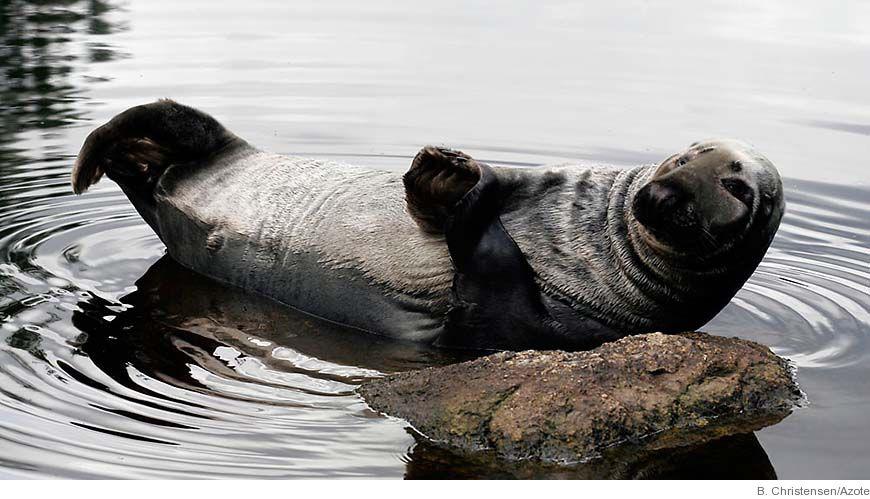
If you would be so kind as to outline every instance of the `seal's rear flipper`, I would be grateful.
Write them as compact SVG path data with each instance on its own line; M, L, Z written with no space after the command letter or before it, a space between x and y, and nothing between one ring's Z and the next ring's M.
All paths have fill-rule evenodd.
M404 178L409 213L425 231L445 234L455 272L451 294L451 306L446 319L444 333L436 343L443 346L489 349L513 349L549 346L563 336L562 326L553 320L542 301L533 270L515 242L507 232L499 218L501 195L498 179L490 167L460 152L430 146L421 150L415 158L411 168Z
M88 136L77 158L72 174L72 184L74 192L79 194L100 180L104 173L124 188L125 192L150 193L162 173L171 165L203 158L222 148L231 142L240 140L209 115L195 109L166 99L130 108L95 130Z
M72 185L75 193L79 194L100 180L104 173L120 186L144 220L160 235L155 213L154 188L161 176L170 166L204 159L232 143L245 144L208 114L164 98L154 103L137 106L126 110L92 132L85 141L75 163L72 173Z

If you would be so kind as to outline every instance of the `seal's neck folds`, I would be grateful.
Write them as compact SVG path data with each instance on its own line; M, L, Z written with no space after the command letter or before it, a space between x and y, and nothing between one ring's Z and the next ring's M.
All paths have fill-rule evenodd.
M628 334L657 330L678 331L699 327L724 305L720 298L731 295L719 283L720 274L682 268L656 253L642 237L631 211L633 196L649 178L656 166L642 166L626 170L602 166L563 165L536 169L496 169L506 190L501 218L509 234L513 237L535 272L537 281L543 294L571 308L579 316L591 318L613 330ZM717 276L716 287L711 285L710 276Z
M632 208L634 196L648 181L656 169L655 165L638 167L620 172L615 179L610 192L608 210L607 236L623 279L620 288L633 290L632 294L645 297L658 305L653 315L642 314L636 319L651 324L664 324L663 329L674 330L694 329L703 325L723 306L722 297L727 294L729 299L732 293L731 278L723 267L683 261L675 257L670 257L653 247L639 222L635 218Z

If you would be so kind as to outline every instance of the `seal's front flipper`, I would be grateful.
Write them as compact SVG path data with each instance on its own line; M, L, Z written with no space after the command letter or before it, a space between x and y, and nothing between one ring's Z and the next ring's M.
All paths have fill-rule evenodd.
M490 349L516 349L552 346L562 335L562 327L552 318L543 304L533 271L526 259L499 219L501 195L498 179L490 167L473 159L461 152L427 146L418 154L404 179L409 212L424 231L445 234L455 272L451 294L451 306L446 319L444 333L436 343L443 346Z
M408 211L423 231L435 234L444 234L449 217L454 207L480 180L480 164L464 153L449 149L426 146L416 155L409 170L403 177Z

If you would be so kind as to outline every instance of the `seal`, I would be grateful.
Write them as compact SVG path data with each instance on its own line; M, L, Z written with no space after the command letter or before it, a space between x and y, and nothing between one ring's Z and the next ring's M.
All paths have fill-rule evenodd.
M458 151L428 146L419 151L405 175L329 161L261 152L223 127L211 116L168 99L128 109L88 135L72 171L73 190L80 194L104 175L117 182L145 221L155 230L172 258L192 270L328 320L379 335L442 346L483 349L561 348L588 349L633 333L692 331L707 322L728 303L761 261L779 225L785 207L780 177L772 163L749 145L735 140L704 140L658 164L625 169L596 165L572 164L530 168L492 167Z

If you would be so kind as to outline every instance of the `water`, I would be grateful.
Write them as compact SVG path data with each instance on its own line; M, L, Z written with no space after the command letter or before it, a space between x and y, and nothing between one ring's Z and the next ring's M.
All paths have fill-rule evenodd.
M0 10L0 477L374 477L703 476L807 478L863 478L870 467L870 385L870 169L870 100L867 96L870 7L865 3L767 2L762 5L719 2L658 7L645 3L614 5L462 2L433 4L370 2L191 2L8 1ZM811 403L774 427L682 452L659 455L645 464L601 463L566 471L454 456L417 441L401 421L374 415L352 391L362 380L385 373L461 360L446 353L364 337L326 325L191 274L163 256L163 247L112 182L103 182L83 197L72 196L68 182L72 161L87 132L124 108L167 96L211 112L237 133L265 150L330 158L402 171L422 144L448 144L495 164L534 165L580 158L622 165L656 162L702 137L734 136L755 144L778 165L785 179L788 212L771 250L748 284L705 331L760 341L793 360Z

